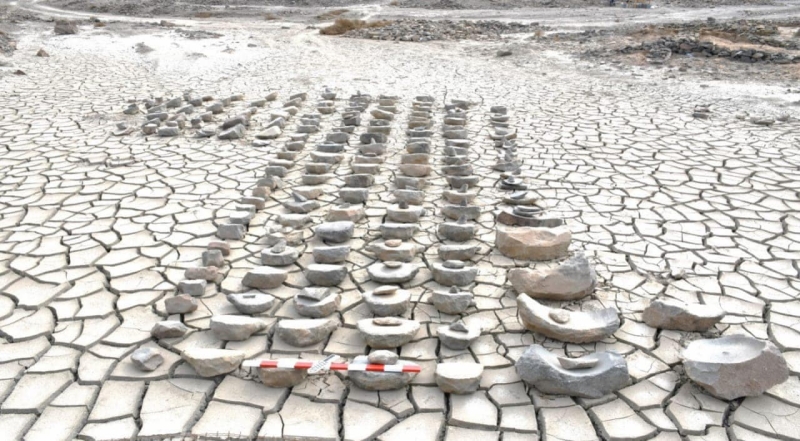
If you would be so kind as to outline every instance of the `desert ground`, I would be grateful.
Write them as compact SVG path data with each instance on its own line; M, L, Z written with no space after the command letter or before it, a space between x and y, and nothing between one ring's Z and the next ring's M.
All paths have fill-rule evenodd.
M24 441L166 439L353 440L733 441L800 440L800 15L800 0L656 2L646 9L619 2L564 0L229 1L19 0L0 5L0 439ZM417 366L420 373L321 372L251 367L251 360L320 361L330 354L352 365ZM404 342L379 350L368 329L411 329ZM462 327L475 335L460 349L445 339ZM681 318L658 315L657 304L674 305ZM384 309L397 296L399 309Z

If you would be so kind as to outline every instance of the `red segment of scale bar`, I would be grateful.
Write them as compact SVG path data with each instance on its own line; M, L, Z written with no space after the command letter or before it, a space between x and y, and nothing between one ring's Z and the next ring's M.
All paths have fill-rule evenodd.
M377 364L367 364L364 368L360 367L365 365L353 365L357 366L354 370L363 370L373 372L385 372L385 366ZM347 363L331 363L330 370L345 371L351 370L350 367L351 365ZM401 372L406 373L421 373L421 367L417 365L403 365ZM265 360L260 363L259 368L278 368L278 360ZM293 368L296 369L306 370L312 367L314 362L301 361L294 364Z

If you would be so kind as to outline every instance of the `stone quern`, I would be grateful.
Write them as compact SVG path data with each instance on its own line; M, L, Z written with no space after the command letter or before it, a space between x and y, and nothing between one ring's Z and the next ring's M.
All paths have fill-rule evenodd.
M688 377L714 396L727 400L732 400L740 397L760 395L768 389L787 380L789 372L786 361L776 346L769 342L742 335L733 335L714 339L695 340L682 352L683 364Z
M618 311L612 307L589 312L571 311L560 309L555 309L545 306L523 294L518 296L517 303L522 324L528 329L554 339L566 342L579 344L598 341L614 333L620 326Z
M621 355L611 352L600 352L587 355L578 359L572 359L557 356L540 345L531 345L522 355L517 362L515 367L517 372L525 382L548 394L565 395L587 398L598 398L626 386L630 380L626 361Z

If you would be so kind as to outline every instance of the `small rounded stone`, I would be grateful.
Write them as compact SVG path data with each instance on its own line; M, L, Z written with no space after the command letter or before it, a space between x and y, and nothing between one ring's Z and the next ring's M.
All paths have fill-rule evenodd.
M450 269L461 269L465 267L465 263L463 261L455 260L448 260L443 263L443 267Z

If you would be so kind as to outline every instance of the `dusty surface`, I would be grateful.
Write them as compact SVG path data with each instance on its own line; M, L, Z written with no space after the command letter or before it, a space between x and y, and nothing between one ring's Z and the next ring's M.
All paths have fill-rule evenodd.
M175 26L158 26L160 19L98 16L101 28L87 19L94 13L64 13L20 2L6 31L18 43L0 68L0 415L3 438L34 440L108 439L222 433L267 439L490 439L715 439L796 439L800 404L800 321L798 147L800 90L787 68L703 58L681 72L680 64L653 67L643 60L576 58L580 42L527 40L528 34L503 41L394 42L324 37L304 23L239 19L171 20ZM278 107L294 92L309 92L300 113L311 113L324 85L338 91L337 112L323 117L321 133L313 134L285 181L296 186L313 147L339 124L346 97L357 92L400 97L388 154L366 204L368 217L357 225L340 314L343 324L327 342L307 351L277 346L267 331L236 344L219 341L208 331L210 315L232 312L223 294L241 289L240 277L258 264L267 226L280 212L288 190L277 191L226 260L221 281L208 289L197 312L168 318L184 321L193 331L185 339L155 341L148 334L154 323L167 319L163 299L173 296L186 268L199 266L201 253L244 193L248 194L297 125L293 120L270 146L253 147L254 136L268 123L268 109L257 112L243 140L196 139L188 129L176 138L112 134L121 120L138 127L143 117L122 114L128 100L180 96L186 91L222 98L243 92L246 101L234 103L215 122L242 112L248 102L279 91ZM454 318L436 313L428 298L438 287L426 267L436 260L444 181L438 154L424 205L429 211L413 241L426 249L414 260L423 270L408 286L414 296L410 317L422 323L422 331L398 352L402 358L420 363L426 371L400 392L367 392L352 386L346 376L318 377L292 389L267 390L241 370L213 380L202 378L177 355L188 347L239 348L250 358L300 356L314 360L332 352L351 358L369 351L355 330L355 321L366 314L359 293L375 288L364 269L376 259L364 249L381 238L377 231L388 206L413 98L423 93L435 97L435 150L445 144L440 134L444 104L455 98L474 102L467 122L479 184L478 279L469 287L477 302L463 317L480 326L484 335L466 351L448 351L439 347L435 327ZM524 179L555 216L565 218L573 236L571 252L585 252L598 273L599 285L591 297L567 308L618 307L623 328L599 344L567 345L522 330L506 270L531 263L510 261L494 250L494 210L505 193L498 189L487 112L492 105L507 105L518 134ZM706 336L744 334L774 342L788 361L793 376L761 397L726 402L711 398L681 376L680 349L700 334L653 330L640 321L643 308L658 295L722 306L728 316ZM534 341L571 356L611 349L627 357L632 385L598 400L545 396L523 385L513 368L514 360ZM619 27L619 20L663 22L706 19L710 10L520 11L514 14L558 28ZM479 391L464 397L443 395L429 373L441 361L477 361L486 366ZM301 260L284 286L270 291L282 304L263 319L294 317L290 298L307 283L302 272L317 241L308 226ZM157 347L167 359L164 367L150 374L133 369L128 355L141 346ZM313 222L321 223L350 169L346 160L326 186ZM57 15L81 20L79 34L55 36L48 18ZM796 4L753 8L753 16L782 16L797 10ZM743 8L726 6L717 16L743 17ZM693 117L697 105L711 108L708 120ZM772 126L753 125L751 117L774 118ZM496 51L512 46L513 56L497 58ZM50 57L34 56L42 48Z

